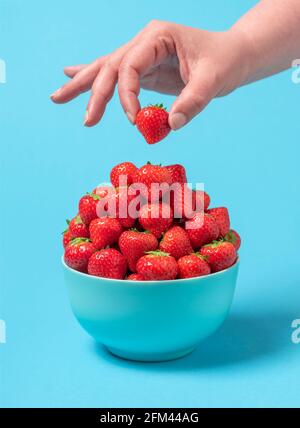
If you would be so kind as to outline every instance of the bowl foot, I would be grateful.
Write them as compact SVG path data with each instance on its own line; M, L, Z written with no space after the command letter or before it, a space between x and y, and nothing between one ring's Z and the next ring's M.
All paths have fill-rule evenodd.
M125 351L110 347L106 347L107 350L114 355L123 359L144 362L160 362L173 360L181 358L191 353L196 347L187 348L183 350L179 351L172 352L158 353L138 353Z

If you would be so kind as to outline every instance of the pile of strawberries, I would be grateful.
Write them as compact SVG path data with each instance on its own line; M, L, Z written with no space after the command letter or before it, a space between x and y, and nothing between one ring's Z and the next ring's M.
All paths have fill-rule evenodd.
M173 280L177 278L188 278L201 276L226 269L235 263L241 241L238 233L230 228L230 220L227 207L209 208L210 198L205 191L188 189L192 203L189 208L183 190L187 181L185 168L181 165L164 166L148 164L138 168L130 162L124 162L112 168L110 175L111 186L99 186L79 200L78 213L68 224L67 230L63 233L64 257L65 263L70 267L81 272L100 277L140 281L159 280ZM133 197L128 190L129 186L143 183L149 194L142 195L138 207L138 216L120 215L118 209L125 200L128 208ZM171 195L167 204L161 196L155 200L150 188L153 183L179 184L177 198ZM112 199L117 209L113 216L109 211L109 203ZM120 186L120 175L126 178L127 186ZM99 202L103 208L107 211L99 212Z

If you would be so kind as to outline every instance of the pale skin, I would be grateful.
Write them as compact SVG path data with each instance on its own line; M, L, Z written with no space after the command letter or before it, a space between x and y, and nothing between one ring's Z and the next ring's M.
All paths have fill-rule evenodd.
M168 22L152 21L130 41L113 52L97 59L90 64L69 66L63 70L70 80L50 96L55 103L66 103L85 91L92 90L86 111L84 122L85 126L93 126L100 121L117 85L121 104L130 122L134 124L136 116L141 107L138 98L140 88L177 96L169 112L169 125L174 130L181 128L204 109L213 98L223 96L243 85L266 77L291 67L293 60L300 57L300 0L263 0L235 23L227 32L212 32Z

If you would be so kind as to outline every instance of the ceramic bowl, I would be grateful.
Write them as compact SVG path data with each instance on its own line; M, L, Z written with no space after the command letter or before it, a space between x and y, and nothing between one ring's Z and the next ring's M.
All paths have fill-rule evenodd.
M204 339L210 335L221 326L229 311L232 302L238 274L239 261L226 270L202 277L164 281L150 281L144 282L108 279L88 275L71 269L62 260L67 288L72 308L75 316L83 328L88 333L98 342L102 344L112 353L123 358L140 361L163 361L179 358L189 353Z

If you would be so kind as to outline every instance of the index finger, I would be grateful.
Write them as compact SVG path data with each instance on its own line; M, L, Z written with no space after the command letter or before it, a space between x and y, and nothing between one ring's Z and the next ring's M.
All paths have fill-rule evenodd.
M149 41L142 42L130 49L124 57L119 67L118 84L118 90L121 104L130 121L134 124L136 115L140 109L140 104L138 98L140 90L140 78L147 70L163 61L167 57L168 52L164 44L158 42Z

